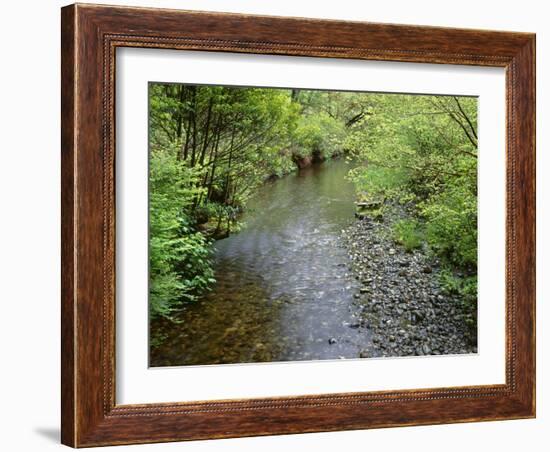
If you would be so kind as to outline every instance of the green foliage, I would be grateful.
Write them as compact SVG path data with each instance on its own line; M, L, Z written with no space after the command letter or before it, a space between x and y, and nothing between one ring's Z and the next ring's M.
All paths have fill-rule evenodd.
M182 303L194 301L215 282L211 261L212 241L239 230L239 216L256 189L270 177L279 177L297 169L296 163L325 160L346 151L357 165L348 177L356 184L359 199L367 201L393 200L416 208L411 213L415 219L398 222L393 228L394 239L410 251L425 242L450 266L463 267L469 271L477 266L477 106L475 98L377 94L285 89L248 88L151 83L149 87L150 115L150 307L152 316L167 316Z
M314 115L301 116L296 129L293 139L294 148L292 152L301 157L314 153L322 160L328 159L335 155L343 152L343 144L345 140L346 132L346 127L342 121L330 116L325 112L321 112Z
M400 191L407 178L407 174L406 170L399 168L394 169L371 165L359 166L351 170L348 177L359 187L360 191L359 196L360 200L371 200L383 198L400 198L404 194Z
M432 248L440 255L456 265L473 269L477 264L477 198L465 186L457 185L447 187L440 193L431 198L423 204L422 212L426 220L427 239Z
M469 330L472 340L476 341L475 338L477 331L477 275L469 276L458 276L454 274L448 269L445 269L440 272L440 280L442 288L449 294L460 296L461 304L463 311L466 315L464 318L466 324Z
M150 287L150 311L152 316L168 316L182 299L193 300L197 294L207 289L214 282L210 259L210 243L201 233L193 231L190 218L190 210L193 199L202 192L195 185L201 174L200 170L186 167L170 153L158 151L151 154L150 163L150 239L149 243Z
M461 98L450 96L425 96L364 94L362 101L367 107L368 112L354 128L346 139L345 146L359 165L348 176L356 185L359 197L363 199L384 198L405 204L415 219L399 221L393 227L393 235L395 240L409 250L416 248L426 241L435 254L441 258L446 269L443 273L442 282L449 291L454 291L470 304L474 303L477 296L477 280L474 276L458 277L449 271L453 268L461 268L465 274L473 274L477 266L477 103L475 98Z
M400 220L393 224L393 235L396 242L404 246L407 251L409 252L420 247L423 241L423 235L420 223L415 220Z
M443 289L449 294L460 295L465 307L472 309L477 306L477 276L459 277L455 275L448 269L445 269L440 272L440 281Z
M371 113L357 126L347 139L346 146L361 164L350 174L350 179L354 181L360 194L367 197L377 197L382 196L415 206L417 216L426 223L426 239L433 250L452 265L473 268L477 262L477 99L437 96L378 95L364 94ZM396 224L395 231L398 241L407 241L410 246L418 246L422 238L418 228L403 224Z
M295 154L323 160L341 152L346 132L346 118L355 112L350 99L324 92L276 89L227 87L151 83L149 87L150 125L150 315L169 317L172 311L183 303L195 300L215 282L211 262L212 241L240 230L239 215L258 186L271 177L279 177L296 169Z

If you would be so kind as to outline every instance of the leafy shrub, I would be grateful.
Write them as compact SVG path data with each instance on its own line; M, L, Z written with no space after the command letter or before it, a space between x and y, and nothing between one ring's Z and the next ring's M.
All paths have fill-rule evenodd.
M404 246L407 251L409 252L420 247L423 241L423 234L419 222L415 220L399 220L393 226L393 235L396 242Z
M343 145L346 135L345 125L340 121L323 112L319 112L314 115L305 115L301 117L296 128L292 141L295 155L303 157L317 153L323 160L342 152Z
M381 194L396 201L414 204L421 219L426 223L425 232L426 240L434 252L450 265L464 269L469 273L477 264L477 101L473 98L462 98L427 96L385 95L368 97L371 108L371 114L347 138L346 147L361 165L349 174L359 193L366 192L372 196ZM413 228L397 225L397 241L407 239L413 247L419 240Z
M399 198L402 194L402 188L404 183L407 179L406 171L402 169L393 169L387 168L373 164L369 164L364 166L359 166L353 169L349 172L348 179L353 182L356 186L361 198L371 200L376 198L385 197Z
M477 283L477 276L457 276L448 269L443 269L440 273L440 282L443 290L449 294L459 295L460 297L462 310L465 315L464 320L469 332L469 339L473 344L477 344L477 294L478 290Z
M464 307L473 308L477 305L477 276L473 276L459 277L455 275L448 269L443 269L440 273L439 277L440 279L441 285L444 291L449 294L460 295L463 301Z
M161 151L152 152L150 164L150 217L149 221L150 233L149 253L150 287L150 312L152 317L169 317L174 308L184 300L194 300L197 295L208 289L214 281L210 259L211 244L202 234L193 229L190 213L192 202L202 192L195 185L197 179L200 175L200 171L187 167L172 154Z
M440 194L433 197L423 205L422 212L427 221L426 235L430 246L440 255L453 264L463 267L472 268L477 265L477 198L465 186L457 185L448 187Z

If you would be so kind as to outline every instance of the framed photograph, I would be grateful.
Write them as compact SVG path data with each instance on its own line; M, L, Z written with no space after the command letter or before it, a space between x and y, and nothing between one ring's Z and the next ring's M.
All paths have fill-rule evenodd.
M76 4L62 8L62 443L78 447L524 418L535 417L535 38L534 34Z

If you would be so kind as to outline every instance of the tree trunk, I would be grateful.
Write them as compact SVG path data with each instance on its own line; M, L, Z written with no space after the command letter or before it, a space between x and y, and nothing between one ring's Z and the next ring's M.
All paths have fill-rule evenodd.
M202 148L200 157L199 162L202 167L204 163L205 156L208 145L208 141L210 129L210 125L212 113L213 103L213 96L210 96L209 102L206 122L204 128L204 135Z

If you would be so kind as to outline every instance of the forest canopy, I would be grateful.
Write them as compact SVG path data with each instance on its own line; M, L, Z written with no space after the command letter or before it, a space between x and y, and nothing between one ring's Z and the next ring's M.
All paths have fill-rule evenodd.
M153 317L168 316L183 303L192 302L216 282L212 266L212 242L238 231L240 215L257 188L272 178L277 178L303 167L341 156L353 162L349 176L356 186L358 201L382 199L385 209L396 203L406 206L409 216L394 225L394 239L408 249L425 246L448 265L448 285L473 297L476 289L477 247L477 99L467 97L361 93L291 89L250 88L151 83L149 87L150 119L150 311ZM458 281L453 275L457 268L466 276Z

